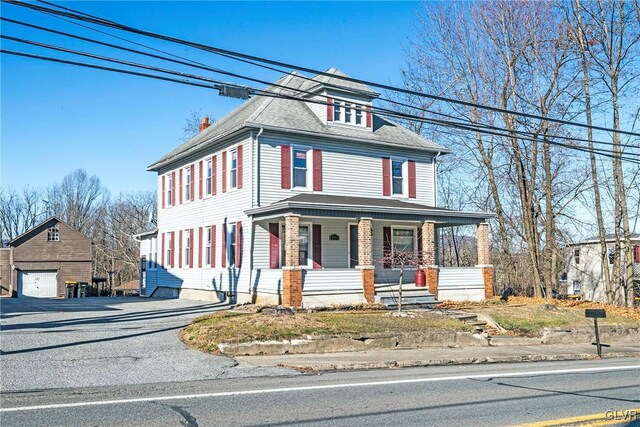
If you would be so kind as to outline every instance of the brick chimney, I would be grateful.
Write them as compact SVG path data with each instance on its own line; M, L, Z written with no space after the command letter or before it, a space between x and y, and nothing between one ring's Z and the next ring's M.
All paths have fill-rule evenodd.
M209 119L206 115L205 117L203 117L202 121L199 126L199 132L201 132L210 126Z

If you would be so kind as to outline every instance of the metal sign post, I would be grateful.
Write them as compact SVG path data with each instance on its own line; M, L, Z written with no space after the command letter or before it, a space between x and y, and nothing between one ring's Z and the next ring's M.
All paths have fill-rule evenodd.
M598 318L606 318L606 311L603 309L585 309L585 316L588 318L593 318L594 320L595 336L596 342L591 345L596 345L597 349L598 358L602 358L602 347L610 347L610 345L600 343L599 331L598 324Z

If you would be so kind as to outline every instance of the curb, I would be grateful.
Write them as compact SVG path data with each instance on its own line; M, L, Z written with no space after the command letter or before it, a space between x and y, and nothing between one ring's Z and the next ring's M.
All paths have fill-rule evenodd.
M529 355L461 358L454 359L414 360L395 360L367 362L315 363L310 365L298 364L278 364L277 367L287 368L303 372L357 370L382 369L420 367L453 365L476 364L505 363L528 362L551 361L588 360L595 360L599 358L596 354L582 354L537 355ZM603 355L603 359L629 357L640 357L640 352L625 352L623 353L608 353Z

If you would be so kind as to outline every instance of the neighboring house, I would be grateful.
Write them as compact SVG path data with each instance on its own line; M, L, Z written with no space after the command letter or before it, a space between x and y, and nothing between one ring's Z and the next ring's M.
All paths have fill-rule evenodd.
M600 302L606 302L606 297L604 291L604 274L601 264L601 252L600 241L597 237L568 245L570 250L567 272L567 293L570 295L579 295L586 300ZM633 246L634 280L636 287L640 286L640 235L633 235L631 241ZM615 239L609 236L606 241L607 245L607 257L610 269L613 269L613 262L615 254Z
M65 281L72 280L91 283L92 273L92 241L84 235L55 217L52 217L10 241L9 247L0 250L0 283L3 294L21 297L65 297Z
M121 284L115 287L114 290L115 295L132 296L139 295L140 287L140 279L135 279Z
M378 260L396 250L421 250L429 289L441 299L482 299L492 292L492 269L489 259L489 234L487 221L494 214L454 211L436 207L436 161L449 150L371 112L372 101L379 95L364 85L325 76L306 79L294 73L282 78L268 91L306 98L301 100L256 96L211 126L205 118L199 134L150 165L147 170L158 173L158 212L156 233L138 235L147 263L145 282L147 296L174 296L217 301L229 297L236 302L280 303L293 306L338 303L373 302L380 288L398 283L399 269ZM478 267L438 269L436 257L437 229L460 225L478 225ZM414 269L405 275L406 282L413 283ZM332 68L326 73L345 76Z

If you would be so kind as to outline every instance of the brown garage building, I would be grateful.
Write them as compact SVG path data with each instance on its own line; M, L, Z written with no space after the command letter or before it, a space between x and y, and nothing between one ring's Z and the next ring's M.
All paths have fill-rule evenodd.
M0 251L0 286L3 294L21 297L65 297L65 281L70 280L86 282L91 282L92 274L92 241L84 235L54 216L39 225L17 237L9 242L9 247Z

